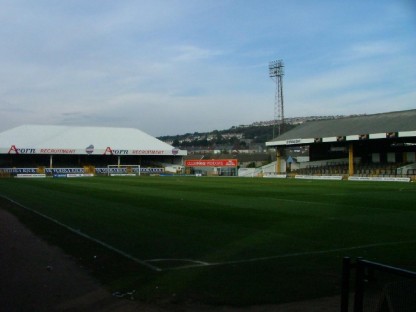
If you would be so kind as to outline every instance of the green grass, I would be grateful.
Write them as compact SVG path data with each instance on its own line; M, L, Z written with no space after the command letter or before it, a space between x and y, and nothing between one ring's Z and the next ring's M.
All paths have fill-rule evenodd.
M149 262L163 270L157 272L119 256L70 232L18 207L10 209L37 233L79 259L111 290L135 289L142 300L179 302L194 300L206 303L242 305L285 302L339 294L342 256L362 256L367 259L416 270L416 188L414 183L365 182L222 178L171 177L109 178L83 179L0 179L0 194L114 247L140 260L163 259L167 261ZM177 261L173 259L189 259L214 265L180 268L196 262Z

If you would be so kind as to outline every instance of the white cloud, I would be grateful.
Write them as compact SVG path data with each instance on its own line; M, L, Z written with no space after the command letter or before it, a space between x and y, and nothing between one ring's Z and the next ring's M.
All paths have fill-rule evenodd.
M392 41L367 41L358 43L354 43L343 52L339 61L346 62L351 62L368 59L374 58L387 57L396 55L402 51L402 44Z
M181 45L183 46L174 47L173 49L175 56L173 56L172 60L174 61L185 62L193 62L211 58L222 54L222 52L213 50L210 50L190 45Z
M160 135L184 131L208 130L273 118L274 86L269 79L267 70L268 62L281 57L287 65L284 86L286 116L319 112L323 114L352 113L365 110L369 112L388 106L388 100L399 108L408 108L415 95L416 79L412 65L416 62L413 51L416 45L413 31L402 27L414 25L404 10L389 10L390 1L383 0L375 5L356 0L338 6L329 1L311 4L307 1L294 4L281 1L249 2L242 6L238 1L133 1L49 1L38 2L5 1L1 11L0 48L0 110L5 121L0 124L0 131L23 123L88 124L138 127L154 135Z

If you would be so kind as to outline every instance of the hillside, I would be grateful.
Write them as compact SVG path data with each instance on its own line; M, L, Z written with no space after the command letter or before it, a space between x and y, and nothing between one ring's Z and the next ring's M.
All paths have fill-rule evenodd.
M197 132L178 135L169 135L157 137L161 140L176 147L183 149L252 149L258 146L264 146L264 143L273 139L273 134L277 134L277 129L273 121L266 121L262 122L255 122L249 125L232 126L231 128L224 130L214 130L210 132ZM282 133L286 132L307 121L316 120L341 118L345 116L312 116L308 117L298 117L285 119L284 130Z

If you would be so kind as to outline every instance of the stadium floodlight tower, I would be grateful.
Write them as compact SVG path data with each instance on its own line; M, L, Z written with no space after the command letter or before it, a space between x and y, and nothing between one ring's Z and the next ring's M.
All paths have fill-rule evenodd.
M284 130L284 112L283 93L283 89L282 78L284 74L284 66L282 60L276 60L278 61L273 61L269 63L269 76L275 81L276 85L275 99L274 108L274 118L273 137L275 137L274 131L277 124L278 127L278 135L280 136Z

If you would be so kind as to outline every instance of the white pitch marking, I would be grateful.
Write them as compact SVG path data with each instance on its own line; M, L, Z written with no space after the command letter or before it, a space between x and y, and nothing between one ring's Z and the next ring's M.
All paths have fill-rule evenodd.
M5 196L0 194L1 197L23 208L36 214L61 226L69 230L74 233L86 238L99 244L115 252L148 268L159 272L169 270L177 270L209 266L219 266L246 263L293 257L336 252L384 246L412 243L416 243L416 240L408 241L391 242L379 243L357 246L348 247L325 250L304 252L292 253L287 254L264 257L218 262L213 262L211 263L197 260L181 259L160 259L140 260L106 243L94 238L71 227L64 224L59 221L21 204ZM176 260L194 262L195 264L181 266L163 269L150 264L147 262L172 261L178 261Z
M148 263L149 262L163 262L174 261L185 262L189 262L194 263L200 265L210 265L210 263L198 260L186 259L166 259L160 258L162 259L155 259L143 260L143 261Z
M193 268L208 266L219 266L237 264L247 263L261 261L293 257L321 254L343 251L347 251L360 249L384 246L404 244L412 243L416 243L416 239L411 241L387 242L383 243L379 243L357 246L348 247L332 249L315 251L302 252L271 256L246 259L228 261L220 262L215 262L203 264L197 264L168 268L163 270L177 270Z
M5 196L0 194L0 198L1 197L17 205L22 208L40 216L54 223L59 225L76 234L88 239L113 251L133 261L150 269L154 271L160 272L163 270L160 268L152 265L144 261L134 257L131 255L106 243L102 241L83 233L79 230L73 228L57 220L21 204Z

